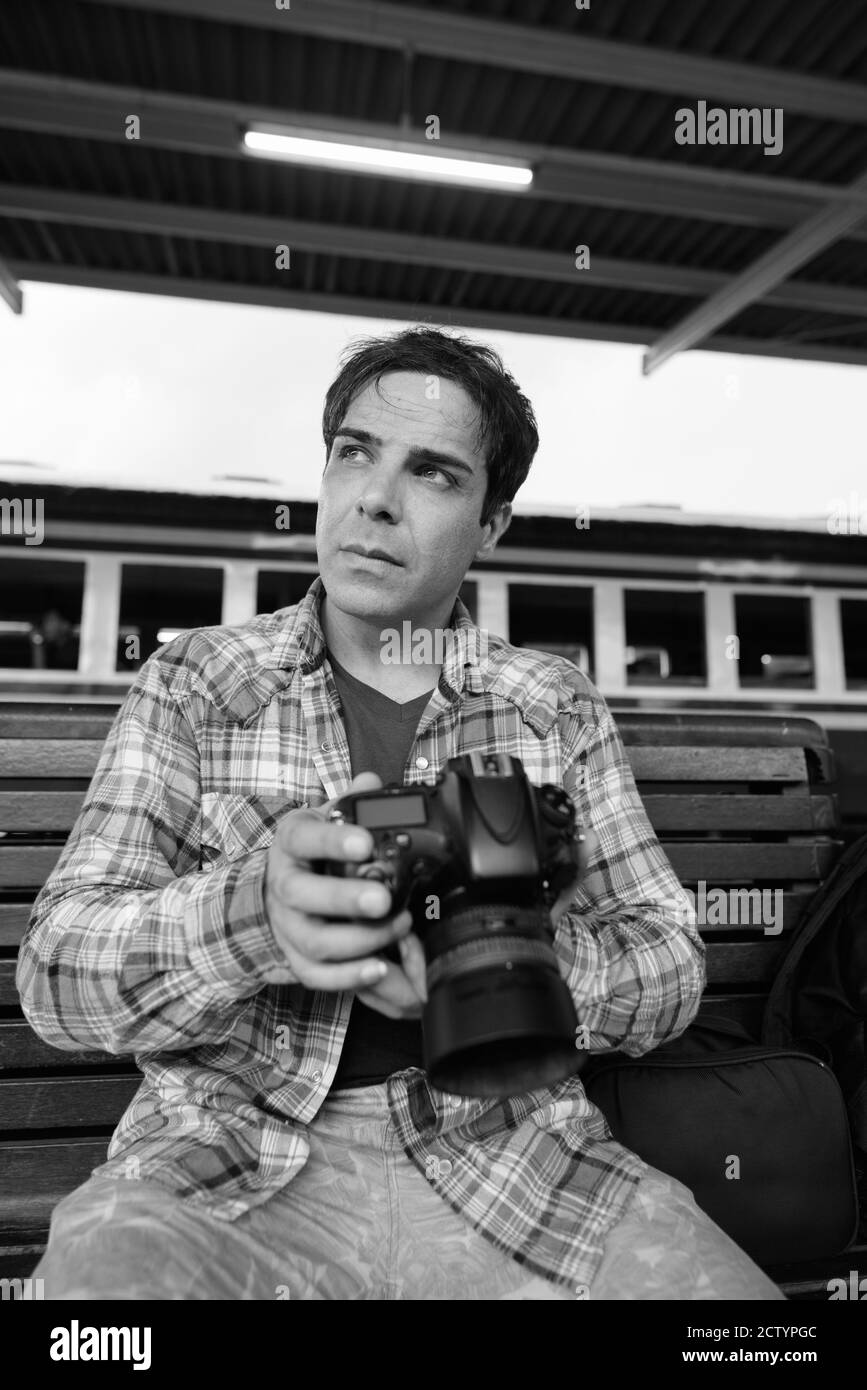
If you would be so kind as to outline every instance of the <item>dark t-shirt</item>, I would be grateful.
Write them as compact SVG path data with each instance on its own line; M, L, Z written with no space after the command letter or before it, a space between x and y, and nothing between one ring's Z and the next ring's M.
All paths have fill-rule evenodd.
M419 721L429 701L431 691L401 705L345 671L329 652L329 658L342 707L353 777L364 771L376 772L385 786L392 782L403 785L405 767ZM420 1020L392 1020L355 999L342 1051L331 1089L351 1088L380 1083L394 1072L407 1067L422 1065L422 1037Z

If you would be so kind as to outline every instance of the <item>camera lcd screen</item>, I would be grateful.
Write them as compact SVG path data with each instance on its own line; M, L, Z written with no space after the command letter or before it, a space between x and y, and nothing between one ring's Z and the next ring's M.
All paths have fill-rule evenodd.
M421 794L395 797L360 800L356 805L357 823L367 828L378 828L386 826L414 826L427 824L425 799Z

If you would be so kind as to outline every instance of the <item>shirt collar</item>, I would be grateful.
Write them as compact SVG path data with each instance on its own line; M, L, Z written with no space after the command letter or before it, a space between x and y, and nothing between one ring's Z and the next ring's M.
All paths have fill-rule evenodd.
M273 644L267 666L271 669L299 668L304 673L312 672L321 665L326 653L325 639L320 620L320 608L324 587L321 578L317 576L285 625L281 627Z
M518 707L522 717L541 738L548 733L562 707L562 676L557 663L536 652L517 648L476 626L463 602L457 598L452 616L451 638L446 642L440 682L454 702L466 695L497 694ZM278 631L265 664L270 672L298 671L304 675L320 668L327 654L325 639L319 615L325 586L319 576ZM234 713L245 720L274 694L273 676L255 696L251 690L243 712L237 707Z

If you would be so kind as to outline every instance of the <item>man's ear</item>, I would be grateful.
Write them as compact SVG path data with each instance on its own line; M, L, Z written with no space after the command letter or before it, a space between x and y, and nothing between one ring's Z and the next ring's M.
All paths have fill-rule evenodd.
M483 539L476 552L476 558L481 558L491 553L509 526L512 516L512 508L511 503L506 502L498 508L489 522L485 525Z

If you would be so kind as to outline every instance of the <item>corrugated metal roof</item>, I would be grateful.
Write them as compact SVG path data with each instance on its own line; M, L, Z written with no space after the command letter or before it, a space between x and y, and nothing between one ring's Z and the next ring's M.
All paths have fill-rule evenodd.
M867 5L858 0L594 0L587 12L556 0L437 0L433 3L297 0L289 11L232 0L4 0L0 17L0 255L18 276L196 294L414 317L454 318L494 326L649 342L673 329L825 207L842 205L842 190L867 175ZM464 138L483 150L503 142L532 152L540 190L520 196L265 163L240 154L237 133L257 111L316 122L379 123L398 136L408 70L408 113L417 132L430 112L440 117L442 144ZM867 183L855 192L864 215L780 278L780 286L711 326L700 345L867 362ZM760 145L677 145L674 112L702 99L728 107L724 92L750 89L750 74L760 69L786 80L783 152L769 158ZM595 79L567 75L574 41L608 44ZM273 232L282 218L292 222L292 271L276 269ZM511 38L515 24L529 37L556 39L565 47L526 58ZM125 140L122 116L143 112L142 139ZM574 269L574 247L591 247L591 272ZM344 16L318 33L312 17ZM407 70L400 36L417 45ZM474 21L475 48L463 36L466 21Z

